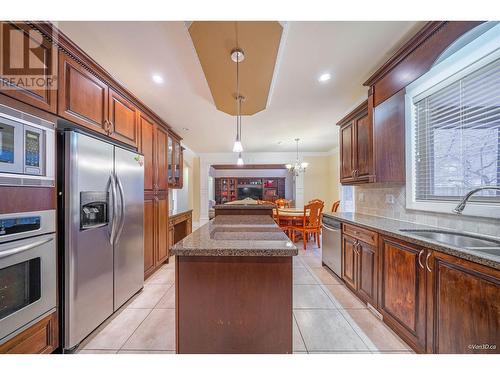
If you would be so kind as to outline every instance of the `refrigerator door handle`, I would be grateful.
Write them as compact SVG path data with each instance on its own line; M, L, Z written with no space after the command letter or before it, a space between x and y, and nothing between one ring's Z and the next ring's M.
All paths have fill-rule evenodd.
M116 225L117 213L118 209L117 206L117 202L116 195L117 197L116 186L116 181L115 177L113 173L111 173L107 184L106 191L111 190L111 198L112 212L112 216L110 220L110 226L108 231L110 244L113 245L116 234Z
M120 216L119 225L115 240L116 242L118 241L123 229L125 221L125 207L124 190L121 181L117 175L116 178L119 193L120 197Z

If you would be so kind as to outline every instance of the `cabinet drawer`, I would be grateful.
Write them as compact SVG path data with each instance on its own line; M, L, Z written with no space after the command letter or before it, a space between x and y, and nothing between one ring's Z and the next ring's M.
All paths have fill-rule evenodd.
M11 354L51 354L58 346L58 324L57 311L44 318L2 345L0 345L0 353Z
M352 225L347 224L343 224L343 233L353 237L368 244L376 246L377 245L378 237L377 233L369 230L360 228Z

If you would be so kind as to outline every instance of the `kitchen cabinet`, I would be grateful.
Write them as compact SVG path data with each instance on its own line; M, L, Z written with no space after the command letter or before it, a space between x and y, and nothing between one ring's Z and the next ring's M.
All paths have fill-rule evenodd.
M155 169L157 173L156 176L156 186L158 190L168 190L168 133L161 128L157 126L156 129L156 163L157 165Z
M60 53L59 61L60 67L59 107L58 114L70 121L134 147L138 147L138 111L134 104L108 85L65 54Z
M342 278L346 284L354 290L358 289L357 288L357 277L356 273L357 265L357 260L356 247L357 243L356 239L346 235L342 235Z
M51 42L36 30L21 22L0 22L0 37L3 42L2 47L2 53L4 61L0 78L3 82L0 86L0 92L13 98L54 114L57 112L57 83L55 79L57 74L58 58L57 48L53 46ZM36 77L36 85L32 85L30 77ZM29 48L29 53L25 48Z
M152 195L148 195L150 196L145 197L144 204L144 269L145 275L149 275L153 272L155 265L155 250L156 236L155 213L155 197Z
M429 251L426 264L428 281L428 318L427 322L428 330L428 346L427 351L431 353L465 353L500 354L500 271L446 254L435 251Z
M176 138L169 134L168 143L168 179L170 188L178 189L182 189L183 185L183 148L180 144L180 140Z
M169 216L169 229L170 237L169 239L170 243L170 247L192 233L192 210L188 210L180 213L175 213Z
M99 133L107 135L109 131L108 110L108 93L109 89L106 83L91 73L71 58L62 52L59 52L59 76L58 99L58 114L62 117L72 122L90 129Z
M137 110L135 106L125 98L114 90L109 88L109 136L117 140L134 147L138 146Z
M375 307L377 306L377 256L378 252L377 247L377 234L367 230L350 225L344 224L342 238L342 278L346 284L359 298Z
M368 102L366 101L338 122L340 129L340 178L342 184L356 184L368 182L372 182L374 178L373 159L373 136L371 118L368 113Z
M144 205L144 265L145 279L155 272L162 264L168 261L169 253L168 212L168 196L167 192L154 193L148 192L145 194Z
M31 326L8 341L0 345L0 354L49 354L54 352L59 345L58 334L58 312L56 311Z
M168 196L165 192L165 194L160 194L155 197L156 201L156 219L157 247L156 256L155 260L156 264L162 264L169 258L168 235Z
M140 151L144 156L144 184L145 204L148 204L147 213L145 207L145 227L147 224L147 231L145 228L145 252L144 256L145 268L145 279L156 271L164 262L168 262L169 252L168 204L167 156L168 144L168 132L158 125L153 122L150 118L141 113L138 116L141 136L140 143Z
M408 343L418 352L424 352L426 343L426 269L423 263L427 255L427 251L418 246L388 237L382 236L380 241L379 254L379 286L378 307L384 318L384 322L397 332Z
M141 135L141 139L139 151L143 154L144 158L144 191L153 191L155 186L156 173L155 170L156 165L155 158L156 145L155 144L155 124L146 116L142 114L139 114L139 123Z

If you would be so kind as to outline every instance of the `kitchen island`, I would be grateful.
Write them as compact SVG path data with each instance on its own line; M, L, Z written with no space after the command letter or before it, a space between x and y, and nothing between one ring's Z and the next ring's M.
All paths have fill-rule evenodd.
M176 256L176 353L292 353L292 259L298 252L296 247L276 224L270 216L262 215L219 215L172 247L172 254Z

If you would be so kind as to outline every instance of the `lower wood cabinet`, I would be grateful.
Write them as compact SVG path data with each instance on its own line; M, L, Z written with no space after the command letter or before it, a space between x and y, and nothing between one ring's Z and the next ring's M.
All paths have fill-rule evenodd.
M144 266L145 278L150 275L153 271L155 266L155 245L156 239L155 210L155 196L151 195L146 197L144 201Z
M175 214L169 217L169 225L168 223L169 231L169 248L187 236L192 233L192 210L188 210L177 214Z
M59 344L58 341L58 313L56 311L33 325L10 340L5 343L0 345L0 354L49 354L55 351Z
M428 312L427 324L428 328L427 351L431 353L465 353L500 354L500 271L446 254L433 251L430 255L428 262L429 267L427 275L428 279Z
M165 190L164 192L148 193L145 194L144 205L144 266L145 279L153 273L165 262L168 262L169 253L168 228L168 194Z
M347 235L342 235L342 278L346 284L354 290L358 289L357 288L357 277L356 273L357 265L357 257L356 248L357 240Z
M347 286L351 288L364 302L369 303L376 308L377 304L377 252L377 247L364 242L343 233L342 238L342 277Z
M386 237L381 237L379 251L380 268L379 283L379 309L383 316L385 322L401 336L418 352L425 352L426 338L426 270L422 263L425 256L426 250L408 243Z

